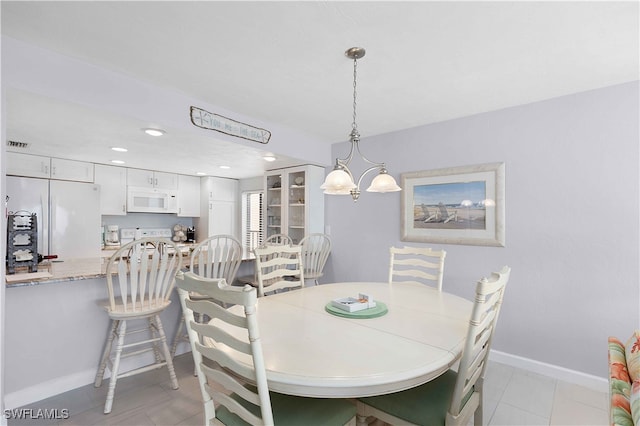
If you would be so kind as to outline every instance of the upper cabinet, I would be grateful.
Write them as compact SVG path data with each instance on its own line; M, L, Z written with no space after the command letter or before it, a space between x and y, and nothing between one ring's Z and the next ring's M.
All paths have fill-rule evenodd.
M162 172L139 169L127 169L127 185L137 187L153 188L172 189L178 189L178 176L177 174Z
M65 180L85 182L94 182L94 167L93 163L25 154L10 152L6 152L6 174L8 175Z
M101 215L126 215L127 183L127 169L122 167L95 164L95 183L100 185L100 211Z
M201 196L200 179L199 177L184 175L178 175L178 216L189 217L200 217L200 200Z
M230 201L236 202L238 196L239 184L237 180L217 177L208 177L202 178L203 186L203 194L207 200Z
M85 182L94 182L94 163L55 158L51 158L51 179L67 180Z
M264 211L265 223L265 238L271 235L280 233L287 234L296 245L302 238L312 233L324 233L324 195L320 187L324 178L324 168L310 165L272 171L265 173L265 185L266 207Z
M43 178L50 178L50 158L41 156L32 155L10 152L6 152L6 174L10 175Z

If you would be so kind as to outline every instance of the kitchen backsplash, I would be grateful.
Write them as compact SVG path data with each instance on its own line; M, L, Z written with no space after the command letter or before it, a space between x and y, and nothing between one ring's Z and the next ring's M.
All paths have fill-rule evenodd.
M174 225L179 224L188 227L193 226L193 219L186 217L178 217L174 214L140 213L129 213L125 216L117 216L103 215L101 220L103 225L118 225L119 229L128 228L166 228L173 229Z

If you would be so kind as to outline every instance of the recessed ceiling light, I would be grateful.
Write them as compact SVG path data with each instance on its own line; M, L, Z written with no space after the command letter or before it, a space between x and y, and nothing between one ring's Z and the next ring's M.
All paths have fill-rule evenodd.
M128 150L128 149L121 147L113 147L111 148L113 151L122 152L127 152Z
M112 163L117 164L125 164L125 161L119 160L111 160Z
M197 175L203 176L207 174L204 172L196 172L196 176Z
M164 130L152 128L146 128L142 130L147 134L153 136L161 136L165 134L166 133Z
M221 169L230 169L230 166L223 165L218 167Z
M263 158L265 161L272 162L276 160L276 157L272 155L265 155Z

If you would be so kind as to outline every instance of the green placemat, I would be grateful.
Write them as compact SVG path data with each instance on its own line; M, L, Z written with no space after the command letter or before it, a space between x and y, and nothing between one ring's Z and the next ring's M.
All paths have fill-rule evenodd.
M341 309L333 306L331 302L328 302L325 306L325 310L329 313L338 316L348 318L361 319L365 319L379 317L385 315L388 311L386 304L376 300L376 306L372 308L364 309L359 311L353 312L348 312Z

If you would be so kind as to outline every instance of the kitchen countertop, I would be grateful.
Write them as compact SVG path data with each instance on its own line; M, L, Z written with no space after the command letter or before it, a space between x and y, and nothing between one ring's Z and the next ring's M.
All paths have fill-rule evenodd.
M21 273L6 275L16 281L6 283L6 288L20 287L59 283L72 281L102 278L106 277L106 266L109 258L114 254L117 249L102 249L99 257L67 259L63 261L43 261L38 266L38 275L26 273ZM183 267L187 268L189 264L189 254L193 245L180 246L183 256ZM245 256L242 261L250 261L253 257ZM50 276L42 277L43 273L50 273Z
M51 274L50 277L34 279L32 274L24 273L19 273L6 276L16 278L20 275L24 275L24 280L5 284L7 288L29 286L44 284L48 284L105 277L106 275L105 271L107 259L103 257L93 257L91 258L81 258L69 259L61 262L43 261L38 266L38 272L47 272Z

